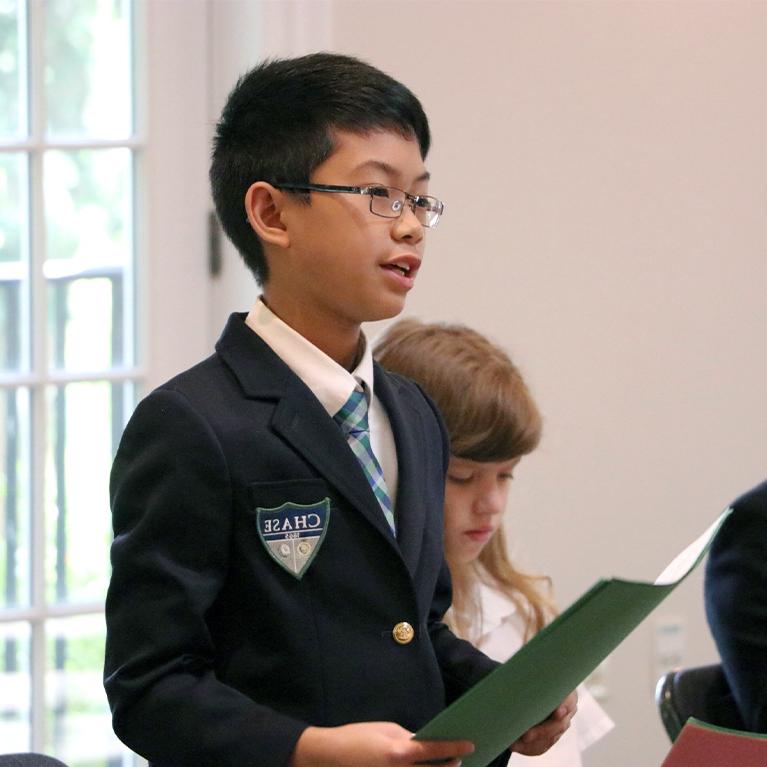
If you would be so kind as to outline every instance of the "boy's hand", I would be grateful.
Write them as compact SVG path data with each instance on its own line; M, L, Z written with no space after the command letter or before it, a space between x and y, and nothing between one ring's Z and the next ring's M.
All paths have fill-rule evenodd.
M529 730L511 746L511 750L527 756L536 756L545 752L554 745L569 727L571 720L577 709L577 692L573 691L547 719Z
M412 733L392 722L369 722L352 724L331 728L309 727L299 737L289 763L289 767L398 767L434 762L447 767L457 767L460 763L460 757L474 751L474 745L468 741L412 741Z

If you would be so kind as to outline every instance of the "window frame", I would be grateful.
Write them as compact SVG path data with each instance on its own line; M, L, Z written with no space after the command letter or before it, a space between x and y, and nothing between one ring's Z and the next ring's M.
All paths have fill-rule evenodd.
M208 177L208 167L212 126L210 96L212 16L216 15L208 0L163 0L132 0L133 16L134 133L130 141L120 143L134 151L134 301L136 365L115 375L53 373L46 369L47 351L45 343L34 346L28 373L0 373L0 390L23 385L37 391L31 419L37 434L46 434L45 390L49 385L131 376L136 382L135 400L166 379L208 355L220 327L219 317L211 318L215 290L208 267L208 224L211 207ZM29 608L0 608L0 623L24 622L33 624L30 653L32 673L31 748L43 750L46 740L45 676L47 663L44 627L47 619L103 614L103 603L49 606L45 601L44 566L45 535L41 469L45 466L45 445L36 439L30 450L32 481L34 487L31 540L33 582ZM30 253L25 268L38 270L34 296L37 326L45 333L45 283L40 272L43 249L38 232L35 268ZM26 79L42 78L42 0L28 0L29 18L36 14L38 60L30 61L31 51L24 52L30 68ZM42 185L42 152L38 147L39 161L29 182L29 210L43 211ZM0 142L0 151L33 150L37 136L30 133L24 141ZM28 108L40 110L41 93L30 88ZM146 764L139 756L129 763Z
M26 259L19 278L24 287L20 293L22 336L21 371L0 371L0 390L28 389L30 405L30 441L28 458L30 469L30 526L29 605L0 607L0 623L26 623L29 627L30 723L30 750L42 753L48 751L47 677L49 673L46 627L49 620L104 614L104 600L53 604L46 597L46 519L45 496L47 436L49 432L47 393L51 387L83 382L128 383L139 389L147 377L141 341L146 337L135 308L143 305L142 267L138 254L146 250L147 227L140 221L147 208L140 201L147 196L143 157L147 148L145 105L147 101L146 65L147 51L147 3L121 0L129 14L133 126L129 136L123 139L48 139L46 135L45 91L45 5L43 0L20 0L22 46L18 59L26 65L26 92L22 94L26 135L13 140L0 140L0 152L23 154L26 164ZM51 280L45 276L43 267L46 257L46 226L43 181L45 153L55 150L99 150L112 148L128 149L131 154L131 212L129 230L130 267L123 272L129 281L124 294L134 308L123 320L126 341L133 345L133 364L95 371L79 372L51 369L48 354L48 293Z

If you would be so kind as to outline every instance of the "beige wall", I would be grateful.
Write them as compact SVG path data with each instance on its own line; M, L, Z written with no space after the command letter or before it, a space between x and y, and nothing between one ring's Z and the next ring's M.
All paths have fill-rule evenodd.
M407 82L423 100L433 126L432 191L448 202L447 215L434 233L407 312L428 319L459 320L484 331L507 348L524 370L546 416L546 436L539 451L521 464L513 492L510 524L516 553L524 563L553 575L560 603L566 605L600 576L653 577L679 548L698 534L734 495L767 475L767 361L765 353L767 262L767 78L767 2L498 2L336 0L321 3L269 3L259 8L280 18L262 30L261 48L217 40L218 52L236 70L258 59L262 50L291 54L321 46L360 55ZM617 650L607 668L607 708L619 726L586 759L591 767L642 767L659 764L668 746L653 706L653 626L663 618L681 619L686 635L685 663L708 662L716 657L704 621L699 573ZM225 276L215 289L212 334L228 307L245 308L255 294L230 252ZM253 3L213 3L214 13L228 16ZM227 87L233 79L219 68Z

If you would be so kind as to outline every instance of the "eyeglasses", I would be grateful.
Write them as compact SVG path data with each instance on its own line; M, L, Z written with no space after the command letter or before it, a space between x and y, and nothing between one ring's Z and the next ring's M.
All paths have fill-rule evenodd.
M272 185L278 189L289 191L296 191L342 193L365 195L370 196L370 212L378 216L394 219L399 218L407 205L412 211L419 222L427 228L435 227L444 211L444 204L435 197L420 195L413 195L397 188L379 185L351 186L345 186L318 184L281 183Z

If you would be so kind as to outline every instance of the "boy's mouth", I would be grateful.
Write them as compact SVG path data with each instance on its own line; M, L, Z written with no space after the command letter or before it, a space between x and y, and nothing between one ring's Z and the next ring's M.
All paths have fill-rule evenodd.
M420 265L420 261L417 257L408 255L396 258L386 263L382 264L383 268L397 273L407 278L414 279Z

